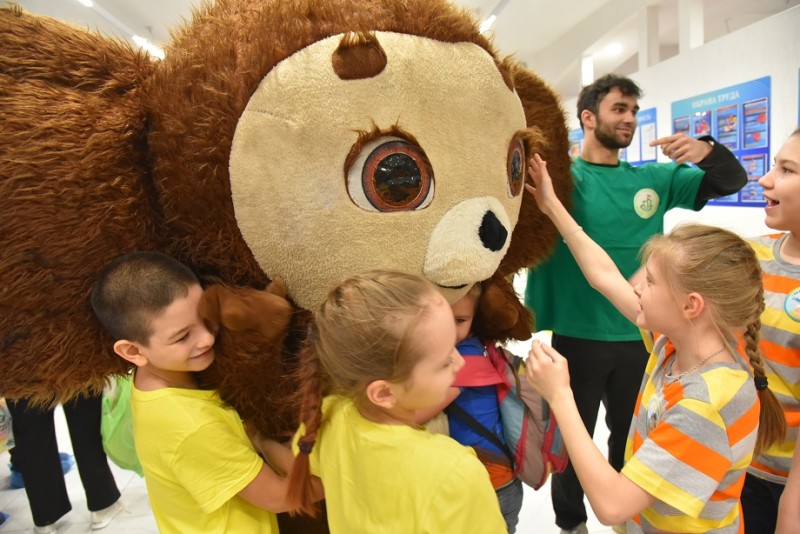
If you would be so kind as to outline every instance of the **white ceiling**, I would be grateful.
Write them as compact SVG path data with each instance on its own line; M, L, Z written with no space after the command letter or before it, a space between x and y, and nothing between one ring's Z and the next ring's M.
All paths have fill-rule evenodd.
M482 20L493 12L498 16L491 30L495 44L503 54L512 54L546 80L565 100L576 96L580 88L581 56L587 53L594 56L594 71L597 76L613 71L628 75L638 70L638 14L647 5L659 5L659 56L662 61L678 53L678 5L696 2L702 5L704 43L713 40L776 13L800 4L800 0L452 0L474 11ZM123 38L136 34L149 39L157 44L169 42L169 29L177 26L190 17L193 4L198 6L201 0L94 0L94 8L87 8L77 0L15 0L28 11L50 16ZM604 52L611 43L617 43L622 49L617 55L610 56Z

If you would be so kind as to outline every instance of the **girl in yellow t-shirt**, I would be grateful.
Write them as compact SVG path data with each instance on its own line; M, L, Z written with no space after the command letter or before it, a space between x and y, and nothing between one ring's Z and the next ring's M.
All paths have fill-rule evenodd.
M464 360L455 349L456 331L452 311L447 301L432 284L415 276L392 272L374 271L346 279L333 289L314 316L309 345L302 358L301 382L303 390L302 425L295 438L296 457L290 478L288 501L293 508L313 513L310 473L321 477L325 492L328 523L332 533L428 533L451 532L500 533L506 528L487 472L472 450L445 436L432 434L415 424L416 411L441 404Z

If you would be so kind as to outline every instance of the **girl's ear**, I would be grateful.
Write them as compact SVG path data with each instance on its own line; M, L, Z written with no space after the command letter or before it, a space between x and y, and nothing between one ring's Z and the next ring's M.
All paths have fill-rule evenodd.
M148 363L146 356L141 352L138 344L132 341L126 340L118 340L113 347L115 352L124 359L129 361L135 365L141 367Z
M689 319L693 319L699 316L705 308L704 298L699 294L694 292L688 294L685 299L683 308L685 314Z
M373 404L381 408L388 409L392 409L396 405L397 397L395 396L392 384L385 380L374 380L367 385L366 390L367 399Z

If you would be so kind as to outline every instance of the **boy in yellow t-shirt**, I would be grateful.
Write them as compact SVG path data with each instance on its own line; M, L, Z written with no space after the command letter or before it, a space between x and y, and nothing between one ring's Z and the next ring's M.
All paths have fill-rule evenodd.
M92 289L91 303L98 318L117 340L114 345L115 353L137 366L132 393L132 413L136 451L143 468L149 496L158 527L162 534L243 532L269 534L278 532L276 513L285 511L286 478L272 469L259 455L236 411L223 403L216 392L199 388L195 375L213 363L215 334L208 329L197 312L203 291L196 276L177 260L157 252L134 252L115 259L101 271ZM276 468L288 473L292 462L291 450L275 442L260 439L258 446Z

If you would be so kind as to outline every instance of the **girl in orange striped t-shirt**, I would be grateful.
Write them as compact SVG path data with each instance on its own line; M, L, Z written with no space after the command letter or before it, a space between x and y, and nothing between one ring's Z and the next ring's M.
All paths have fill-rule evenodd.
M796 129L778 151L773 168L758 181L764 190L766 225L782 233L758 237L750 241L762 266L766 306L762 316L762 334L761 345L771 389L776 395L784 410L787 426L786 439L770 447L754 458L748 470L742 494L742 505L745 517L745 525L748 532L775 532L777 522L779 534L796 532L800 523L800 484L799 457L791 466L793 454L797 457L795 441L800 435L800 317L800 129Z
M569 384L568 362L556 351L535 341L528 359L527 379L548 401L559 423L573 466L598 520L611 525L627 520L628 532L703 532L730 533L743 532L739 502L745 472L754 452L781 438L784 429L781 409L768 389L758 345L761 312L764 305L759 264L750 246L728 230L702 225L688 225L677 228L668 236L654 236L643 249L646 279L634 287L622 275L603 249L586 235L555 196L545 164L537 154L529 167L536 187L526 184L542 211L554 222L592 287L604 294L626 317L643 329L661 333L651 353L631 425L623 470L618 474L597 449L579 417ZM737 353L734 331L745 328L746 352L751 366Z

